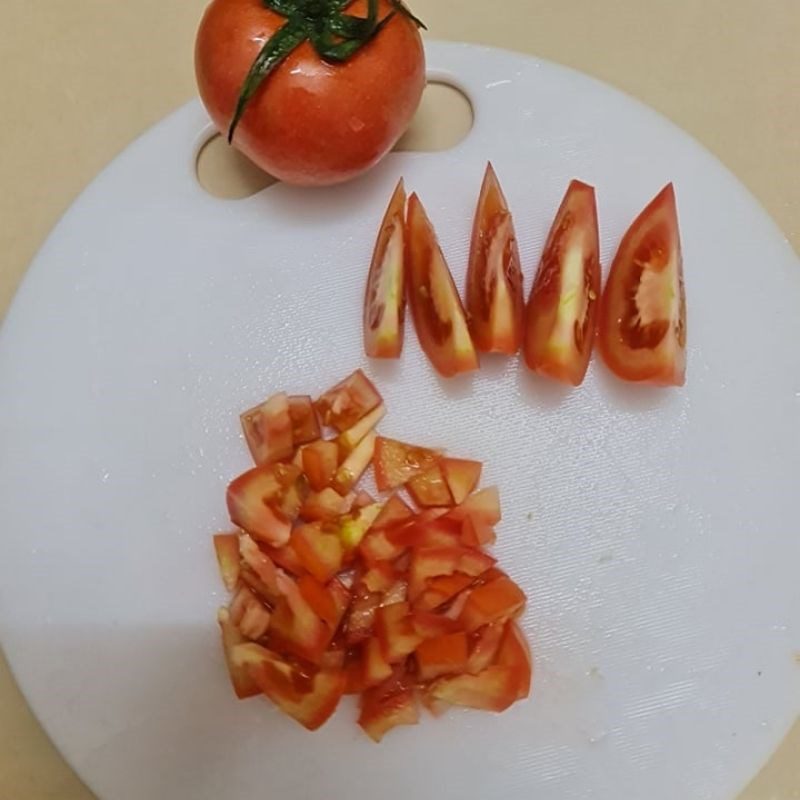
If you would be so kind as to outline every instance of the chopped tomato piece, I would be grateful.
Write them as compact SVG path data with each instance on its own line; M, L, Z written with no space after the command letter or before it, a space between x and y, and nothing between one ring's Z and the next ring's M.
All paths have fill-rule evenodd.
M285 393L280 393L271 397L260 405L242 413L240 419L245 439L254 461L258 465L289 459L294 451L289 403L289 399Z
M239 476L229 486L227 492L227 503L230 516L234 523L265 543L278 547L287 543L291 530L291 520L297 516L302 499L301 487L297 486L301 471L295 466L288 463L256 467Z
M257 695L260 690L246 668L234 662L232 654L234 649L237 645L245 644L246 640L230 620L229 610L222 608L218 612L218 622L220 627L225 658L233 688L238 698L243 699Z
M468 328L465 311L433 228L417 195L413 193L409 199L406 226L407 243L406 254L406 267L409 291L409 301L416 331L421 347L436 370L445 377L478 369L478 358Z
M343 497L332 488L328 487L318 492L311 493L307 496L300 510L300 518L309 521L328 521L333 520L348 512L352 503L352 498Z
M462 504L476 487L479 481L483 465L479 462L463 459L443 458L439 464L455 504Z
M380 641L374 637L370 637L363 645L363 655L364 687L367 688L375 686L390 678L393 672L391 665L384 659L383 650Z
M379 561L372 566L363 576L362 581L367 590L371 592L386 592L393 586L397 579L397 574L391 561Z
M412 556L409 573L409 596L413 601L425 590L428 579L445 575L451 575L458 572L472 577L476 577L491 568L496 561L490 556L473 548L457 547L440 547L415 550Z
M408 482L411 477L428 469L437 463L441 458L440 454L433 450L412 445L399 441L378 436L375 442L374 462L376 486L378 490L382 492L394 489Z
M353 550L357 548L379 514L381 509L381 503L372 503L374 504L354 509L351 513L340 518L336 524L336 531L346 554L350 554Z
M475 547L481 547L493 544L496 539L496 534L492 526L487 524L479 517L468 516L464 518L462 525L462 540L465 545Z
M276 565L296 576L305 572L305 568L290 544L287 544L280 548L276 548L263 545L260 548Z
M395 559L400 556L407 549L405 545L396 543L389 535L390 531L369 531L361 541L359 547L360 554L367 564L373 564L382 561Z
M338 449L336 443L329 441L319 440L308 445L302 449L302 468L312 489L317 492L321 491L330 485L338 466Z
M382 403L366 415L358 422L350 428L341 433L336 439L336 443L341 456L346 457L376 426L386 414L386 406Z
M230 620L246 639L257 640L265 635L269 627L271 615L268 609L261 603L253 592L247 586L241 586L232 600L230 607Z
M407 488L415 503L421 507L450 506L454 504L451 493L441 469L438 464L431 467L425 471L411 477L407 484Z
M447 518L462 521L468 516L481 521L490 526L496 525L501 519L499 494L496 487L487 487L469 496L465 501L448 512Z
M406 302L404 257L405 245L405 209L406 197L402 178L398 183L382 221L372 258L365 292L363 326L365 352L368 357L381 358L397 358L401 354L404 336L404 322Z
M416 522L406 525L396 527L388 531L389 538L395 543L416 548L457 547L462 544L460 530L461 523L444 519L439 519L428 522L420 521L419 515Z
M466 668L469 655L467 636L464 632L457 632L425 640L416 649L415 654L419 678L423 681L433 680L443 675L463 672Z
M496 664L510 667L517 670L517 699L523 699L529 695L533 669L529 647L521 631L515 622L509 621L506 626L504 634L497 653Z
M240 568L239 537L235 532L225 534L218 534L213 537L214 546L223 583L228 591L233 591L239 579Z
M440 615L425 611L413 611L411 617L412 625L416 633L424 639L428 639L435 638L459 631L459 626L457 622Z
M276 647L314 664L319 664L331 639L331 632L304 597L296 583L286 575L281 575L280 582L282 597L275 607L270 624L271 641Z
M338 629L349 607L351 600L351 594L339 578L335 578L327 584L327 588L333 601L336 612L336 616L335 621L331 621L331 628Z
M463 623L461 623L461 617L463 610L466 605L473 590L471 587L456 596L441 613L448 618L459 621L459 623L463 628Z
M674 190L670 183L651 202L634 221L624 236L612 264L600 304L598 346L607 365L619 377L629 381L648 382L660 385L683 385L685 378L686 346L686 307L680 237Z
M506 631L506 627L514 623L497 622L482 627L475 631L472 638L468 663L466 670L472 674L478 674L490 666L495 659Z
M509 577L504 577L473 589L470 593L459 619L467 631L471 632L487 624L512 618L521 611L525 604L526 598L521 589Z
M574 179L567 190L547 239L527 307L524 346L525 359L528 367L536 372L576 386L582 383L587 369L596 333L596 312L601 289L598 224L594 188Z
M524 304L522 289L522 277L519 252L511 215L492 165L488 164L481 189L473 225L467 277L466 302L470 332L476 348L482 352L497 352L513 355L519 349L522 339Z
M422 703L431 714L433 716L437 718L441 717L450 707L447 703L434 697L426 686L419 693L419 697Z
M324 425L335 428L339 432L345 431L354 425L371 411L382 403L382 398L375 387L362 371L358 369L345 379L322 395L315 403L315 407Z
M349 645L354 645L364 641L372 635L375 620L376 612L382 601L380 593L368 593L354 598L348 613L346 625L346 640Z
M384 656L390 664L394 664L402 660L416 649L422 639L414 629L409 605L406 601L378 607L375 618L375 633L381 644Z
M344 667L346 681L345 694L360 694L365 690L364 668L362 650L359 648L353 648L348 651Z
M345 678L343 670L322 669L310 678L300 673L298 669L268 650L255 644L238 645L234 652L234 658L236 662L245 666L260 690L284 712L309 730L317 730L333 714L343 694L345 686ZM298 685L308 688L304 691L298 691Z
M257 577L263 583L265 596L270 602L280 595L278 579L278 571L274 563L271 559L248 534L242 534L239 538L239 548L242 561Z
M387 529L397 524L408 520L413 516L413 512L406 502L396 493L390 496L383 506L380 513L376 518L372 526L371 530L376 531ZM377 450L377 440L376 442L376 452Z
M438 679L429 689L434 697L450 704L472 708L499 712L505 710L517 699L518 671L512 667L493 665L477 675L463 674Z
M297 580L298 589L306 602L316 615L326 623L330 629L334 630L338 627L340 615L336 600L330 590L311 575L303 575ZM331 583L338 583L338 580Z
M451 575L444 575L426 580L426 589L413 600L415 609L424 610L432 610L440 607L457 596L472 584L473 578L465 574L455 573Z
M337 535L324 532L320 522L298 526L291 534L291 545L306 570L320 582L325 583L329 580L341 569L343 557L343 550L341 542Z
M401 680L391 677L382 684L364 692L361 699L358 723L375 742L379 742L388 731L399 725L413 725L418 723L419 715L413 690Z
M347 457L337 470L332 481L333 487L342 494L347 494L355 485L369 466L373 458L376 440L376 434L372 432L366 435Z
M289 413L292 429L292 437L294 448L321 438L322 433L313 404L311 397L297 395L288 397Z

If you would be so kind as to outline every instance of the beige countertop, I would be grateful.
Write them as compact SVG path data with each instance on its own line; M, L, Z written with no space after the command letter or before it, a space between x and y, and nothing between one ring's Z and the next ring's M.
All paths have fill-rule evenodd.
M745 183L775 219L797 250L800 245L800 0L571 0L567 3L512 0L488 4L473 0L413 0L414 10L427 21L431 36L503 46L567 64L623 89L661 111L705 144ZM133 138L193 95L192 40L205 0L113 2L106 0L4 0L0 14L0 93L4 108L0 164L0 316L4 312L28 263L55 222L89 180ZM92 797L55 751L29 710L0 657L0 799L5 800L86 800ZM786 800L800 797L800 724L740 800Z

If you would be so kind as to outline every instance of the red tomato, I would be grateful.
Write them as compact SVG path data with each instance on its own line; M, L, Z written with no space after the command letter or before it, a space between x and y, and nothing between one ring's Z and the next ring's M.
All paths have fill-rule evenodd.
M683 385L685 380L686 310L680 238L673 185L669 183L634 221L624 236L613 262L600 305L598 345L605 361L614 373L625 380L652 383L659 385Z
M336 442L339 452L343 458L350 454L376 426L386 414L385 404L381 403L350 428L344 431L337 437Z
M405 311L406 305L404 260L405 242L405 209L406 197L402 178L396 188L382 221L371 263L365 292L363 326L365 352L367 356L377 358L398 358L403 348Z
M415 650L422 640L421 636L417 634L412 623L409 604L404 602L378 607L375 618L375 633L381 644L384 656L389 663L394 664L399 662Z
M521 589L509 577L503 577L472 590L467 600L459 619L460 623L470 632L474 631L483 626L494 622L507 620L519 613L525 605L526 599Z
M262 404L242 413L240 419L245 439L254 461L258 465L290 458L294 450L293 427L290 411L289 399L285 393L280 393L271 397Z
M379 742L388 731L399 725L413 725L418 723L419 715L413 690L400 681L391 676L386 682L364 692L361 699L358 723L375 742Z
M347 494L355 485L369 466L373 458L376 439L376 433L370 432L361 441L342 463L337 470L332 481L333 487L342 494Z
M413 21L398 13L369 42L343 64L322 60L308 41L302 43L266 78L249 101L233 138L234 145L263 169L284 182L306 185L333 184L352 178L375 164L388 152L408 126L419 103L425 83L425 64L421 38ZM195 47L195 68L200 97L219 130L228 132L245 78L267 38L287 22L284 17L270 10L259 0L213 0L207 9L198 30ZM366 0L357 0L346 9L348 14L366 16ZM388 0L379 0L379 16L382 20L393 10Z
M464 674L441 678L431 685L430 692L434 697L449 704L499 712L508 708L517 698L517 691L519 684L518 670L513 667L493 665L477 675Z
M569 384L578 385L583 381L588 365L596 331L596 310L601 288L598 223L594 188L574 179L567 190L548 237L527 306L524 347L526 363L530 369Z
M321 437L321 430L310 396L292 396L288 398L289 414L291 421L293 443L294 447L314 441Z
M380 513L374 522L371 528L372 531L382 530L407 520L412 517L413 513L411 509L405 501L397 494L392 494L383 506ZM378 449L378 443L376 440L376 453Z
M243 699L257 695L260 690L246 668L234 661L233 652L236 645L246 644L246 639L231 622L228 610L223 608L218 611L218 621L221 632L224 654L230 677L235 693L239 698Z
M439 465L434 465L427 470L412 477L407 484L407 490L418 507L437 507L453 505L453 499L445 477Z
M396 488L404 484L413 476L431 467L439 461L440 456L436 451L426 448L419 447L395 440L378 436L375 444L374 463L376 485L379 491L385 491Z
M478 484L482 470L481 462L451 458L443 458L440 466L453 498L454 503L459 504L463 502Z
M430 681L446 674L461 673L466 670L469 654L467 635L463 632L457 632L425 640L419 645L415 652L419 678L423 681Z
M341 541L335 534L324 533L320 523L297 526L291 534L292 548L297 554L302 564L309 573L320 582L324 583L331 579L342 567L343 553Z
M239 536L235 533L218 534L213 537L214 546L223 583L228 591L233 591L238 581L240 569Z
M324 425L332 427L341 432L350 428L383 402L381 396L375 387L362 371L358 369L342 381L324 393L315 403L315 407Z
M496 487L487 487L467 497L465 501L448 512L447 518L462 521L469 516L490 526L496 525L501 519L499 493Z
M338 494L334 489L328 487L319 492L308 494L300 510L300 517L307 521L332 521L345 514L350 510L351 500Z
M338 465L338 447L334 442L321 440L311 443L302 449L302 467L311 487L315 491L321 491L330 485Z
M481 189L473 226L467 276L466 303L470 331L477 350L484 352L497 352L513 355L519 348L522 338L524 304L520 260L511 214L492 165L488 164Z
M529 647L521 631L515 622L511 621L506 624L506 629L499 647L496 660L499 665L514 667L517 672L517 699L523 699L529 695L533 668Z
M467 324L465 312L451 274L436 238L435 232L417 195L412 193L408 203L407 222L406 270L409 289L409 301L418 338L421 346L436 370L446 378L478 368L478 359Z
M473 634L467 670L470 674L477 674L488 668L495 659L500 648L507 628L511 623L505 624L498 622L481 627Z

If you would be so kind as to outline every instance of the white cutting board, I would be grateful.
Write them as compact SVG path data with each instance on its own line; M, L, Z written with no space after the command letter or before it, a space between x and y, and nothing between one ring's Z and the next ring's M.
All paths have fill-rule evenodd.
M0 504L4 534L0 567L0 637L15 674L43 725L80 775L105 800L290 798L299 799L620 800L731 799L774 749L800 710L800 549L796 509L800 454L800 267L788 244L753 199L717 161L670 123L633 100L587 77L521 55L455 44L429 43L430 77L460 86L475 107L474 129L455 150L432 154L394 154L364 178L341 188L307 191L277 185L242 202L213 199L196 182L193 159L210 132L202 107L193 102L145 134L99 176L64 217L35 260L4 324L0 345ZM400 362L366 366L389 404L383 432L484 460L486 482L500 485L504 511L496 555L530 597L523 623L536 655L533 697L500 716L460 710L393 733L378 747L361 734L349 699L325 728L311 735L262 701L234 701L220 652L214 612L223 599L209 536L226 525L224 488L248 463L236 415L274 390L315 393L362 364L360 313L365 272L379 219L400 174L426 204L460 286L463 282L471 217L486 159L493 160L514 213L528 288L548 228L569 178L578 177L598 189L603 263L606 267L625 227L665 182L675 181L684 246L690 341L687 387L668 391L622 385L594 361L584 386L571 392L531 377L517 360L487 359L477 375L444 383L421 357L412 328Z

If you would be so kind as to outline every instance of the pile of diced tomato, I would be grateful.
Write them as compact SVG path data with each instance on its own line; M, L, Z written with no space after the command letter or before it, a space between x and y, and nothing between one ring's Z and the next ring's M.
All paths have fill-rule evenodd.
M235 479L228 488L227 504L236 532L218 534L213 538L223 581L233 597L218 615L224 650L234 689L240 699L263 694L310 731L319 727L332 715L344 694L359 694L359 725L377 742L394 726L418 723L420 703L436 716L452 705L501 712L530 693L531 661L526 641L515 621L527 601L520 587L496 566L496 560L482 548L493 543L501 513L497 488L478 489L481 463L445 456L441 452L378 436L374 428L387 412L379 392L360 369L313 402L310 397L278 394L240 416L245 436L256 466ZM357 487L371 465L380 500Z

